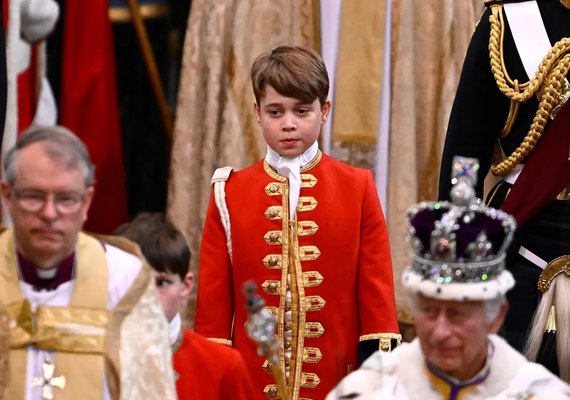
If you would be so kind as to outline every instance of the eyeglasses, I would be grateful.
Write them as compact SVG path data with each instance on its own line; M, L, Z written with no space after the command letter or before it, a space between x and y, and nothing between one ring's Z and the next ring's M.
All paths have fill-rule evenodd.
M81 193L72 192L49 194L44 192L33 190L24 190L20 191L16 190L12 190L18 206L23 210L29 212L38 212L44 208L51 197L55 210L59 213L65 215L77 212L85 199L85 192Z

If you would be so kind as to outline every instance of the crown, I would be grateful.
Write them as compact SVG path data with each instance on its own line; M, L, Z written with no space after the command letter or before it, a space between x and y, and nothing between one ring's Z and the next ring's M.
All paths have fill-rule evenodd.
M408 239L411 243L413 252L412 265L404 271L403 284L408 289L432 297L457 300L475 300L491 298L505 293L515 284L512 276L505 268L506 250L512 240L516 226L515 219L503 211L487 207L476 196L474 188L479 167L478 159L455 156L452 167L452 188L450 193L451 201L433 202L425 202L412 206L406 213L408 224Z

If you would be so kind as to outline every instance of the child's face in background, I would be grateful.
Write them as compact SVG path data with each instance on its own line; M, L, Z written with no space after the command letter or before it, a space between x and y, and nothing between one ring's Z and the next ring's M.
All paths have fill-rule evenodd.
M193 286L193 275L189 272L183 281L178 274L167 272L160 272L153 270L153 274L157 290L162 307L169 322L175 317L184 301L189 295Z
M312 103L305 103L295 98L287 97L280 94L270 85L265 87L264 94L260 99L260 104L255 104L254 108L258 123L262 129L263 136L268 145L282 157L295 157L304 153L318 138L322 124L326 121L330 110L330 100L322 106L317 98Z

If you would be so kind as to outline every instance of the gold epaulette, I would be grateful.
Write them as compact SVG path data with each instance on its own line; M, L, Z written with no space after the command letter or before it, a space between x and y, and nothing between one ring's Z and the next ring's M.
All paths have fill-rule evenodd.
M537 285L541 293L545 293L549 288L552 282L559 274L563 273L570 279L570 256L566 255L565 256L561 256L549 262L541 273L538 280Z

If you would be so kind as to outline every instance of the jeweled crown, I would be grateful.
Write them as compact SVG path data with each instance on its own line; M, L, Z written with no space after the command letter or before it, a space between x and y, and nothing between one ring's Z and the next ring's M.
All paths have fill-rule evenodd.
M487 207L476 196L474 187L476 182L479 165L478 160L465 157L455 157L453 163L451 201L425 202L412 206L407 212L408 228L408 238L412 244L413 254L412 264L404 273L404 286L411 286L412 282L429 281L440 287L435 293L440 293L443 286L454 283L468 284L490 282L497 278L503 273L506 250L512 240L516 225L514 218L503 211Z

